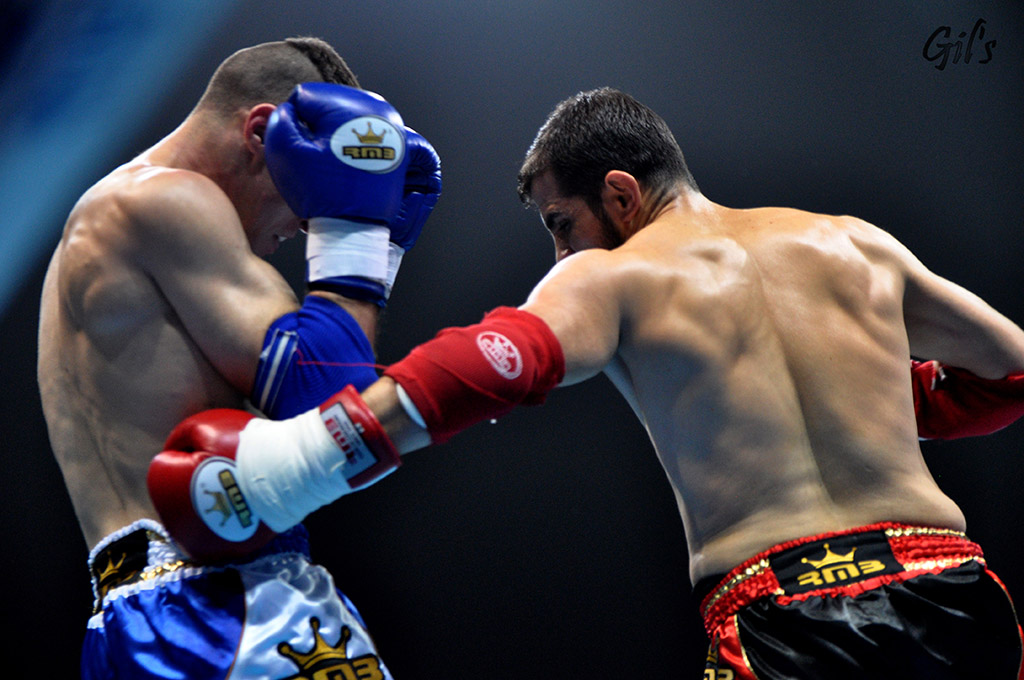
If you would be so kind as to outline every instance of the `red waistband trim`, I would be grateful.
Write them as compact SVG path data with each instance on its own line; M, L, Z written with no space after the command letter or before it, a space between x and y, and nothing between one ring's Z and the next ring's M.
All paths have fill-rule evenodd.
M726 619L751 602L766 596L775 596L780 604L822 595L840 596L853 596L884 584L904 580L926 573L936 573L972 560L984 563L981 547L968 540L964 533L946 528L923 527L888 522L806 537L782 543L754 556L730 571L704 599L701 605L701 612L707 632L710 636ZM892 554L902 571L862 579L845 585L839 584L788 595L772 567L772 561L787 552L819 540L882 531Z

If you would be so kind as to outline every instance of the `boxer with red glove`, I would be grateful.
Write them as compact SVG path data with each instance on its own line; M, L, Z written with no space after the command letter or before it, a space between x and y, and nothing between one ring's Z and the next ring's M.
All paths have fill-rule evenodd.
M285 421L270 421L235 409L215 409L201 412L182 421L168 437L164 450L151 461L147 479L149 493L163 525L192 558L205 563L241 558L266 544L273 536L298 524L312 511L345 495L374 483L401 465L399 455L373 414L352 387L347 387L317 408Z

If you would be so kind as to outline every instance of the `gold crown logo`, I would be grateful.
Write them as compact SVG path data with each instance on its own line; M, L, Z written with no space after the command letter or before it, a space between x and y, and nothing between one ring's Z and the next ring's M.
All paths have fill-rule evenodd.
M207 513L219 512L222 516L221 527L227 522L231 515L231 511L225 494L217 491L204 490L204 493L212 497L213 501L212 505L204 510Z
M96 579L97 595L101 601L112 589L134 577L140 571L137 569L126 568L122 571L128 554L121 552L119 558L115 564L112 554L107 553L106 566L101 569L96 568Z
M280 654L292 660L299 667L300 672L309 670L321 662L329 660L347 660L346 645L351 636L351 631L347 626L343 626L338 644L333 647L326 643L319 633L320 623L319 618L313 617L309 620L314 636L314 645L310 652L304 654L296 651L289 643L282 643L277 646Z
M119 560L114 564L112 555L107 555L107 566L99 572L98 579L100 583L104 583L111 576L116 575L126 558L126 554L122 553Z
M821 569L822 567L841 562L853 562L856 547L852 548L849 553L842 555L834 553L829 549L829 543L824 544L825 552L825 557L821 560L809 560L806 558L802 558L801 562L805 563L809 563L816 569Z
M360 142L364 144L382 144L384 136L386 135L387 131L385 128L380 134L374 132L369 121L367 121L367 130L365 134L361 134L354 128L352 128L352 132L356 135Z

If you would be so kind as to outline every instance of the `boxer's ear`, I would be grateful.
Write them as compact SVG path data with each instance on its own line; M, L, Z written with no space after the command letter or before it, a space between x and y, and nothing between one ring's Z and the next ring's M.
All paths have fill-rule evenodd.
M270 116L276 108L273 104L263 103L252 107L247 113L243 125L243 141L249 153L262 159L264 138Z
M627 238L635 231L633 224L641 213L643 197L640 185L634 176L629 173L618 170L612 170L606 174L601 191L601 198L603 207L606 213L613 222Z

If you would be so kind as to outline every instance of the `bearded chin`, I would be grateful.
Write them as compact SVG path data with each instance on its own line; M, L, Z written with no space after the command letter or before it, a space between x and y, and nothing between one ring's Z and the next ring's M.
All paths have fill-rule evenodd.
M622 245L626 241L617 229L603 206L598 206L598 210L594 213L601 227L602 248L610 250L614 249Z

